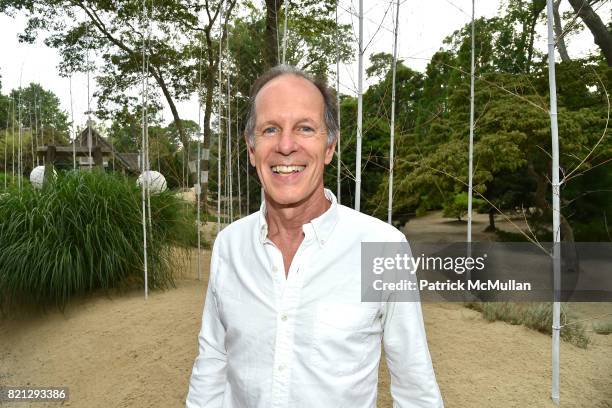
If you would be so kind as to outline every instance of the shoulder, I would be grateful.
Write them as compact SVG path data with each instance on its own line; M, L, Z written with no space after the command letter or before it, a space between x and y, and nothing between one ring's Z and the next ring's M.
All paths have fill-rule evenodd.
M230 245L234 246L245 240L251 240L255 235L259 222L260 210L245 217L239 219L224 227L217 235L215 239L214 246L216 249L224 252L229 249Z
M405 235L395 227L379 219L355 210L343 205L338 205L339 222L344 230L353 233L364 241L392 242L405 240Z

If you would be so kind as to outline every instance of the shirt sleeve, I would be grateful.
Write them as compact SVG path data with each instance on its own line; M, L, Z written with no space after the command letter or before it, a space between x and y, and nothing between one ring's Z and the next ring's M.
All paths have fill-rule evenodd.
M422 316L421 305L419 301L395 301L392 293L383 306L383 342L386 359L391 378L391 393L394 403L394 408L443 408L443 402L435 376L428 347ZM401 241L406 242L405 236Z
M227 355L224 343L226 331L220 319L217 303L215 285L217 275L222 267L222 260L219 254L219 247L218 243L221 235L218 235L212 252L210 273L203 314L201 330L198 337L199 347L199 353L194 362L186 403L187 408L198 408L202 407L211 408L222 407L226 382Z

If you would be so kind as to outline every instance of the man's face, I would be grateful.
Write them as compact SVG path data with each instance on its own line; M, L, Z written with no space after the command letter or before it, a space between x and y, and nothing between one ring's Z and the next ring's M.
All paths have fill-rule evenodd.
M324 166L330 163L333 157L335 143L327 147L327 131L324 121L324 100L317 87L305 79L294 75L282 75L268 82L259 92L255 101L256 113L255 146L249 148L250 163L256 167L259 178L269 199L281 205L299 204L309 198L319 188L323 186Z

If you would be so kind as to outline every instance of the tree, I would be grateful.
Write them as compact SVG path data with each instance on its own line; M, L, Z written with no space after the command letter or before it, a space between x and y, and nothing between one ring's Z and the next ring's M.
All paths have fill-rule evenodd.
M136 98L128 96L141 86L142 52L145 45L148 58L148 74L160 91L172 112L173 118L180 130L181 120L175 101L187 99L194 91L198 64L185 40L201 29L198 16L201 6L199 1L176 1L156 2L149 12L150 38L146 37L147 21L142 19L141 1L67 0L5 0L0 3L0 11L9 14L22 11L29 17L24 33L19 37L22 41L33 42L41 30L51 33L44 42L49 46L57 48L62 58L60 70L65 76L78 71L92 70L92 64L86 66L87 55L89 51L101 59L99 83L101 89L99 97L100 104L98 113L104 118L114 103L119 109Z
M599 46L603 55L606 60L609 67L612 67L612 33L593 9L591 5L602 2L599 0L568 0L575 12L580 17L591 32L594 38L594 42Z

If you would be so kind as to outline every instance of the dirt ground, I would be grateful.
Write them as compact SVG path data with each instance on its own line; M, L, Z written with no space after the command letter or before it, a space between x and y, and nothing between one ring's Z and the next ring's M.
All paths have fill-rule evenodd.
M196 260L178 269L177 289L151 292L146 302L140 290L110 296L94 295L73 301L63 314L57 311L0 320L0 385L21 386L64 386L69 388L70 400L64 403L35 403L31 407L62 406L91 408L102 407L183 407L192 366L197 350L197 336L200 326L209 258L208 251L202 257L203 281L196 280ZM554 407L550 400L550 369L551 340L548 335L500 322L490 323L482 319L479 313L451 303L425 303L423 308L430 351L446 407L482 408L487 407ZM592 343L586 351L564 342L561 346L561 407L612 408L612 337L591 333ZM378 407L393 407L389 392L389 377L383 360L380 372ZM589 317L600 312L602 305L590 304L583 307L583 316ZM413 220L407 226L408 235L419 231L419 221ZM442 220L437 228L438 239L449 223ZM460 235L451 225L448 236L453 239ZM29 404L7 404L1 406L22 408Z

